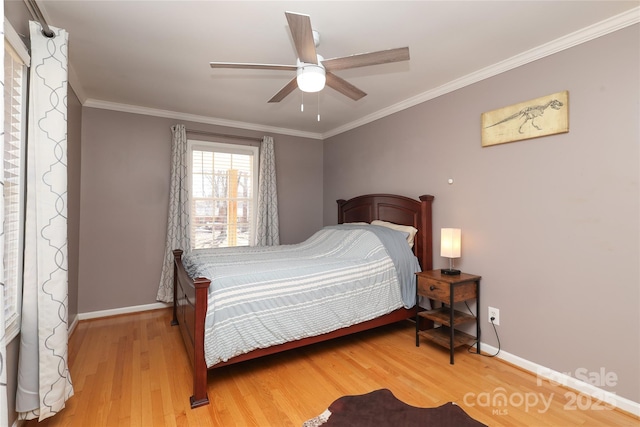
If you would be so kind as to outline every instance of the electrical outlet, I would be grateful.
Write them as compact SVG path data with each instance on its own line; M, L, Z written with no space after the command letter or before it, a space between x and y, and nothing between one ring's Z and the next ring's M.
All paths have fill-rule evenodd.
M499 309L492 307L488 306L488 319L489 323L493 323L495 325L500 325ZM491 319L493 316L494 320L492 321Z

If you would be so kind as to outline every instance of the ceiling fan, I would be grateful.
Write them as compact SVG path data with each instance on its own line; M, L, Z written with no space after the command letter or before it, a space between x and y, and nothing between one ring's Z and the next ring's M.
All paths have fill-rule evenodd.
M409 48L405 47L327 59L317 54L316 49L319 43L319 34L312 29L310 16L292 12L285 12L298 57L296 65L261 64L251 63L241 63L209 62L212 68L250 69L296 71L296 77L290 81L267 102L271 103L279 102L298 87L304 92L317 92L323 89L325 84L342 94L354 100L360 100L366 93L334 74L333 71L409 60Z

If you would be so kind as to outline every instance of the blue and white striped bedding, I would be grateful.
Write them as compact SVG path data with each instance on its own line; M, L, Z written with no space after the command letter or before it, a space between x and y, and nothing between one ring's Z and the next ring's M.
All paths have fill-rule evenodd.
M184 257L184 266L190 276L212 278L209 294L205 330L205 358L208 367L252 350L329 332L381 316L403 306L410 308L415 304L414 273L420 270L418 262L406 243L404 233L377 226L338 225L324 228L305 241L299 244L270 247L236 247L193 251Z

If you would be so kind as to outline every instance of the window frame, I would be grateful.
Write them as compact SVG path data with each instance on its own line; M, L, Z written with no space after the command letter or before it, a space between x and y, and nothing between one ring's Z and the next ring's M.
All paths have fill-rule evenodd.
M20 88L21 108L19 122L20 135L19 148L20 153L19 180L18 237L18 242L15 254L17 258L14 273L17 277L10 278L3 260L3 267L5 271L4 279L5 289L5 296L9 285L15 285L15 297L4 300L5 306L1 308L5 311L5 337L7 343L11 341L19 334L21 326L21 315L22 295L24 272L23 265L26 195L26 163L28 88L28 72L30 64L30 57L27 49L17 33L5 18L4 23L5 36L4 41L5 50L3 64L9 54L17 65L22 65L21 83ZM5 110L3 120L5 120L5 138L9 132L6 117L10 112ZM8 88L9 83L13 83L15 79L7 79L5 74L5 93ZM5 105L7 100L3 98ZM6 151L4 145L2 149Z
M193 151L208 151L216 153L226 153L252 156L252 195L251 206L250 233L248 246L255 246L256 233L258 197L259 159L259 147L251 145L224 143L220 142L189 139L187 141L187 148L188 158L187 167L188 185L190 197L194 198L193 191ZM191 238L191 250L200 250L204 248L195 248L195 239ZM193 237L193 230L194 222L192 217L189 232ZM192 209L193 200L189 200L190 208L191 213ZM239 247L245 245L235 245Z

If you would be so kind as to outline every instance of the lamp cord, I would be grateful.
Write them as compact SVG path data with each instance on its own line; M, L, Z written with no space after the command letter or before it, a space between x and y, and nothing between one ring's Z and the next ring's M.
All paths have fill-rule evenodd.
M496 357L500 353L501 349L501 345L500 341L494 322L490 318L490 321L493 327L494 331L498 344L498 351L494 354L487 354L477 353L477 348L474 354L478 354L482 356L489 357ZM474 343L467 349L471 354L471 349L475 347L478 342L480 342L481 335L482 331L480 325L478 329L480 331L479 335ZM478 321L477 316L473 313L468 304L467 301L464 301L467 308L472 316L476 317L476 321Z

